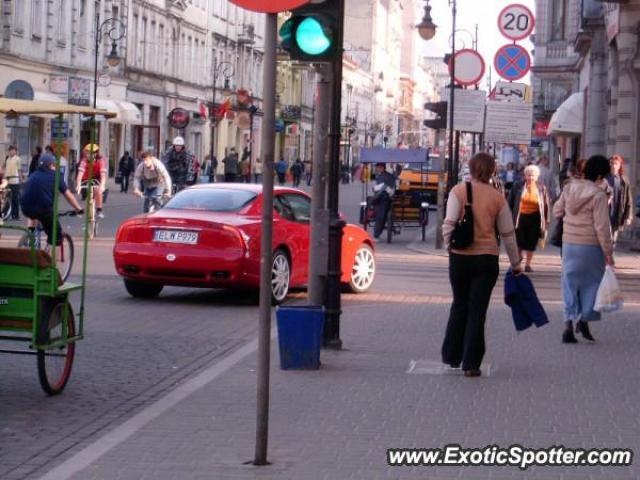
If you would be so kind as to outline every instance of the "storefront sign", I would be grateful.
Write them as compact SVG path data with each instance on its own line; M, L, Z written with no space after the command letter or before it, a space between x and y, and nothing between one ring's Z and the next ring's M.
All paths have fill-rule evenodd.
M533 104L492 101L487 102L485 133L485 142L490 143L525 145L529 145L531 141L532 128Z
M69 123L68 120L63 120L61 121L57 119L51 119L51 135L52 139L66 138L70 137Z
M189 124L190 116L188 111L182 108L175 108L170 112L168 117L170 126L177 129L182 129L186 128Z
M534 136L539 137L546 137L549 126L549 120L541 121L540 120L535 122L534 132Z
M90 80L76 77L69 77L68 94L68 103L70 104L84 106L90 106Z
M65 95L68 94L69 82L69 77L65 75L51 75L50 80L49 89L51 93L57 94L61 94Z

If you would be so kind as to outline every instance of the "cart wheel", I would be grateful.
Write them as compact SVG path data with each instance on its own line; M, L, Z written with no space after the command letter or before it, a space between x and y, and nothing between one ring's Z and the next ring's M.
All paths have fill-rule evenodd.
M146 283L134 280L124 279L125 288L130 295L136 298L153 298L157 297L163 288L163 284L158 284Z
M393 231L393 207L390 207L387 218L387 243L392 243Z
M75 343L67 343L48 350L37 349L37 361L39 380L42 388L49 395L57 395L64 389L71 373L75 349ZM66 339L75 335L74 316L71 306L68 302L57 302L44 311L38 329L37 340L38 344L47 344Z

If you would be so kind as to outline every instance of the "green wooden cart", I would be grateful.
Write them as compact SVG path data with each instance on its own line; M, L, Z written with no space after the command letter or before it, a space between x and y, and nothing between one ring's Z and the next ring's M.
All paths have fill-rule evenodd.
M88 237L87 218L85 218L82 272L79 283L63 282L57 267L55 247L48 252L37 248L33 238L28 248L15 248L5 247L0 242L0 347L15 343L27 344L27 348L18 349L0 348L0 353L35 355L40 383L46 394L53 395L62 392L69 378L74 360L75 343L84 336L85 290L87 269ZM61 122L64 115L77 114L91 116L93 124L92 135L95 139L95 116L100 115L107 117L115 115L108 112L80 106L47 102L19 100L0 98L0 121L21 115L38 114L57 115ZM19 226L0 225L0 229L5 232L13 230L34 236L28 229ZM54 198L54 218L58 217L59 193L56 187ZM55 183L60 184L60 158L57 154ZM57 231L57 222L54 222L53 245L62 233ZM93 200L91 193L86 200L86 211L90 211Z

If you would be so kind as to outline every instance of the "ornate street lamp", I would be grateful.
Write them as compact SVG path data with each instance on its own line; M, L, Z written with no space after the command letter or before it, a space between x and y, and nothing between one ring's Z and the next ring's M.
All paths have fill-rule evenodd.
M427 0L425 7L425 12L422 20L416 27L421 37L426 41L430 40L434 37L436 33L437 25L433 23L431 15L431 8L432 8L429 4L429 0Z
M212 167L215 154L215 132L217 123L216 112L216 89L219 76L222 75L224 79L223 95L228 96L231 94L231 90L229 80L234 74L234 66L229 62L222 62L218 63L214 54L213 61L213 73L212 96L212 104L210 110L211 133L210 148L210 160ZM213 173L215 179L215 172L211 172Z
M94 86L93 109L97 108L98 69L100 45L104 35L111 40L111 50L107 57L107 64L111 67L115 68L119 65L122 59L118 54L118 49L117 42L126 36L126 25L118 19L114 18L109 18L100 23L100 14L96 13L96 20L95 48L94 77Z

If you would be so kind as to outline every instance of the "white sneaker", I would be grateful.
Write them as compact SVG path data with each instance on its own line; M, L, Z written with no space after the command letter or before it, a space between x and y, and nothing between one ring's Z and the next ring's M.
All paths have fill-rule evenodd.
M98 211L100 212L97 212L97 217L100 219L104 219L105 217L103 212L102 211Z

